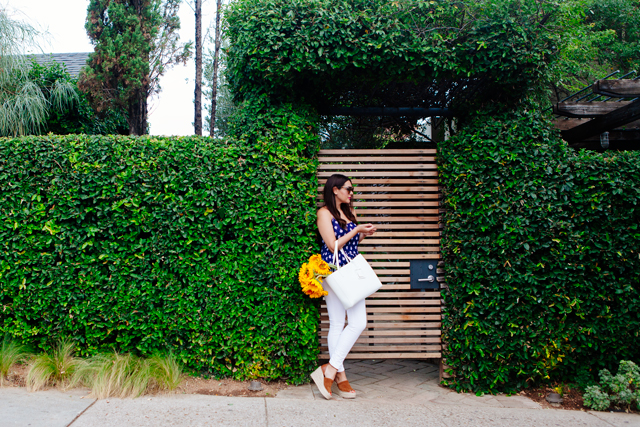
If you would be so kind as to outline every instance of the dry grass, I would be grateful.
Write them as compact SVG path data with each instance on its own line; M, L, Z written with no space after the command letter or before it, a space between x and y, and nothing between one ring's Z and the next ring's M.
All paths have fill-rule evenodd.
M182 380L182 370L176 359L172 356L154 356L148 360L129 354L108 353L95 356L86 361L77 371L75 382L83 384L91 388L93 396L100 399L109 397L134 398L158 389L175 390Z
M57 386L63 388L74 385L72 379L76 371L83 362L82 360L73 356L75 345L69 341L61 341L56 345L51 353L44 353L35 357L31 363L29 371L27 375L26 383L28 391L36 391L44 388L48 386Z
M182 382L184 378L182 367L175 356L171 352L167 355L153 355L148 361L152 376L157 385L160 389L172 391L176 389Z
M9 370L14 364L26 361L30 356L30 355L25 346L19 344L13 340L6 334L3 339L2 344L0 347L0 386L4 385L5 378L7 377Z

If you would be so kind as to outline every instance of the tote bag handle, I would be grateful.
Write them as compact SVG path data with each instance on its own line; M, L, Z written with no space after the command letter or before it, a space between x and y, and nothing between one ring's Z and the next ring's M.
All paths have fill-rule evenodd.
M340 269L338 251L338 241L336 238L335 245L333 255L333 264L336 265L336 269L338 270ZM345 249L340 249L340 253L344 254L343 255L347 261L347 263L351 263L351 258L348 257L344 250Z

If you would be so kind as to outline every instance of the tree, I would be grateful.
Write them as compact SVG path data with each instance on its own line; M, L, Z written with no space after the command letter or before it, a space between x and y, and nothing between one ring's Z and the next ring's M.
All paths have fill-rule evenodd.
M640 6L636 0L571 0L560 5L558 13L560 26L561 38L554 61L549 65L553 91L550 102L554 102L572 93L615 70L621 70L621 76L632 70L640 70Z
M228 121L236 108L230 88L226 80L223 72L224 58L223 50L221 46L218 61L216 76L214 78L214 59L215 55L214 51L209 51L205 58L204 77L206 84L205 98L208 102L204 105L207 112L204 123L205 130L208 130L210 136L220 136L227 135L228 127ZM211 110L215 107L215 113Z
M85 94L77 88L77 78L72 77L66 70L64 66L57 62L41 65L33 60L29 74L29 79L38 86L50 106L46 119L38 133L45 134L51 132L58 135L71 134L89 134L93 135L100 134L129 134L129 129L125 111L116 109L110 109L104 114L100 115L90 106ZM74 89L76 102L71 103L59 102L55 97L56 88L62 84L68 85Z
M220 20L222 0L216 0L216 14L215 37L214 35L215 45L213 59L212 82L211 88L212 88L209 128L210 136L214 136L216 120L217 96L219 56L221 40L220 25Z
M196 71L194 97L194 133L198 135L202 135L202 54L202 0L195 0L194 10L195 18L195 65Z
M41 130L48 116L52 106L67 106L77 101L77 95L72 86L63 79L52 80L49 92L46 96L37 83L33 81L29 73L31 63L25 53L30 49L41 50L38 43L39 33L33 26L13 18L4 9L0 9L0 136L13 136L37 133Z
M186 63L190 53L190 44L180 44L178 32L180 24L177 14L180 0L90 0L85 28L96 49L89 59L88 65L80 78L79 85L99 113L111 108L124 108L128 112L129 134L140 135L147 132L147 100L149 96L160 91L159 78L171 64Z

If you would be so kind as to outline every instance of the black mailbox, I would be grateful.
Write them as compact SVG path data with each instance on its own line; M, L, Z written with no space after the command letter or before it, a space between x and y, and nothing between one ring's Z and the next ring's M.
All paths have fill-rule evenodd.
M433 260L410 260L410 289L440 289L440 285L437 279L436 269L437 267L437 261Z

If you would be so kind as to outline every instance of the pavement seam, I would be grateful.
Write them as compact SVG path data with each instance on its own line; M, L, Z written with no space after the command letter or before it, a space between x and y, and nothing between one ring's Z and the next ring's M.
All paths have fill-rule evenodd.
M81 416L91 407L96 403L98 399L95 399L94 401L81 412L65 427L68 427L70 426Z
M601 421L606 423L607 424L615 427L615 424L613 424L604 419L600 417L599 417L591 411L584 411L586 412L590 415L595 417L597 419Z
M266 427L268 427L268 413L266 397L263 397L265 410L265 423Z

